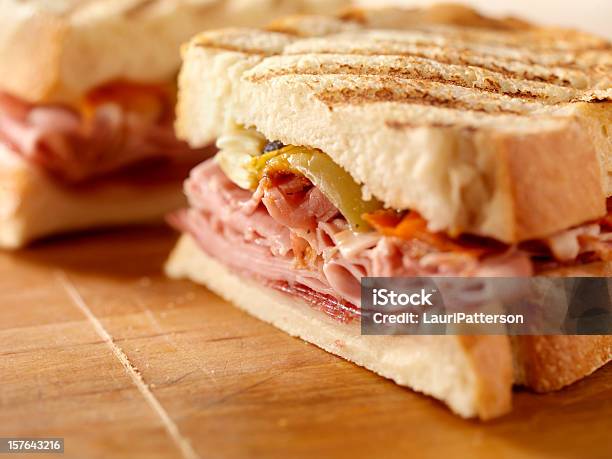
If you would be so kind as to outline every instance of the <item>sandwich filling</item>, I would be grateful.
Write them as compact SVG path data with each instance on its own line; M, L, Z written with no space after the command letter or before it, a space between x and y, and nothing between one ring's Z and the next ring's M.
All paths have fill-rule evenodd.
M113 83L86 94L78 108L61 105L32 104L5 93L0 93L0 141L25 160L64 183L71 184L87 182L95 178L104 177L137 165L159 163L166 168L177 164L195 164L208 156L206 149L193 150L184 142L177 139L173 131L175 88L162 85L141 85L130 83Z
M283 145L279 142L267 142L257 133L244 131L240 140L235 127L230 137L220 138L218 155L194 168L185 186L191 208L171 215L171 223L194 238L205 252L240 274L287 293L301 298L340 321L349 321L360 313L360 278L366 276L454 276L509 277L534 275L556 267L611 259L612 221L610 216L544 238L511 246L494 240L468 235L455 237L430 231L425 220L415 211L386 209L374 198L364 196L359 185L324 153L311 148Z

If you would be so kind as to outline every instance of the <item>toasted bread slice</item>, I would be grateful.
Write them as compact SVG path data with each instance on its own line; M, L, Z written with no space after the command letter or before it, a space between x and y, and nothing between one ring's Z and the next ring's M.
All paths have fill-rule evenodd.
M512 243L542 237L606 214L606 197L612 195L612 85L612 45L603 39L579 32L536 27L519 21L486 19L469 9L454 7L440 7L429 10L353 10L339 17L295 17L276 22L267 30L231 29L202 33L183 49L184 65L181 72L177 127L179 135L195 146L219 134L228 121L255 128L269 139L321 149L362 184L366 195L371 193L391 208L417 210L428 220L430 230L481 235Z
M22 247L31 241L49 235L91 228L132 224L161 222L166 214L186 204L181 185L186 171L183 167L174 177L168 177L165 171L154 181L149 177L110 178L74 188L58 182L29 164L20 157L0 144L0 247L12 249Z
M268 22L277 14L320 12L347 4L347 0L285 0L272 2L264 0L230 1L196 1L128 0L124 1L104 0L59 0L51 2L32 0L7 0L0 3L0 72L3 76L0 82L0 89L31 102L75 102L84 93L101 84L117 80L156 83L169 81L174 77L181 61L177 51L181 43L199 31L224 25L252 26Z

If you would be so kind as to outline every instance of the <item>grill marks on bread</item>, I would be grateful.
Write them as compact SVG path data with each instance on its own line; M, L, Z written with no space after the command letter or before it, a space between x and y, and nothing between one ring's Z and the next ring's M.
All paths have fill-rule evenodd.
M533 81L505 77L499 73L471 66L448 65L433 60L410 56L370 56L366 58L358 55L330 54L307 54L303 55L283 55L270 57L264 64L256 67L245 75L246 79L253 82L262 82L282 76L300 76L309 75L315 79L320 76L333 75L339 78L351 75L357 80L361 77L366 78L378 77L382 81L394 80L398 82L415 81L438 83L447 85L450 92L457 88L470 88L480 92L499 93L522 99L537 99L549 103L568 102L581 96L583 92L574 88Z
M548 116L574 102L612 101L612 49L610 43L602 39L578 32L530 27L494 30L434 25L423 25L406 30L373 30L367 26L367 18L360 18L359 24L327 17L323 26L308 33L309 27L299 27L299 19L288 19L289 28L275 22L274 31L236 30L218 37L203 35L200 46L262 56L262 61L242 77L256 85L287 78L307 84L316 97L332 109L336 106L388 102L494 114L531 115ZM314 22L312 17L301 19L305 23Z
M591 54L577 54L553 52L537 55L503 48L487 47L469 47L456 43L440 46L415 42L394 40L385 36L356 42L352 35L346 34L337 37L333 44L322 38L314 38L297 42L286 49L284 54L339 54L361 56L386 56L423 58L442 64L470 66L498 73L506 77L547 83L580 89L584 89L595 86L612 71L612 53L610 53L608 66L601 62L597 65L592 65Z
M321 84L321 90L316 89L317 97L330 106L343 105L357 105L369 103L392 102L469 111L489 113L522 114L542 112L546 110L546 106L528 97L521 100L491 92L470 90L460 86L449 91L448 85L442 82L427 80L412 80L403 78L362 75L358 78L347 78L343 76L331 75L335 81L332 89L328 89L325 82L327 76L319 80Z

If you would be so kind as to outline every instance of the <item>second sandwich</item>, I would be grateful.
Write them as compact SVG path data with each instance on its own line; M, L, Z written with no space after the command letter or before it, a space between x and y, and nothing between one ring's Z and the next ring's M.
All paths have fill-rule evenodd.
M180 66L179 46L200 30L226 25L251 26L266 22L276 15L299 12L316 12L344 4L344 0L324 1L319 0L183 1L104 0L49 2L8 0L0 3L0 171L0 248L18 248L33 240L53 234L102 226L162 221L164 214L184 204L181 184L191 168L214 152L214 147L206 142L193 149L176 137L173 130L177 72Z

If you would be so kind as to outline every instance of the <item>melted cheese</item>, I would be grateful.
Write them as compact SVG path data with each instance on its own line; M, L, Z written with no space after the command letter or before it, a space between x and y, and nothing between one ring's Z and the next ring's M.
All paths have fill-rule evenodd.
M231 123L225 127L223 134L218 139L216 145L219 150L216 156L216 160L223 171L235 184L244 189L252 189L256 183L254 185L252 175L246 165L252 158L261 154L266 144L266 138L254 129L248 129L238 125Z

